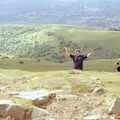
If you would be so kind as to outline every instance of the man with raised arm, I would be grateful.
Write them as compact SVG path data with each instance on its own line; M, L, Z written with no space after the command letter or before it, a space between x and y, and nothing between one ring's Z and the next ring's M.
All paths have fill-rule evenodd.
M74 65L74 69L81 70L83 70L83 61L89 57L93 52L88 53L87 55L83 54L82 55L80 49L76 49L75 52L75 54L70 54L68 51L67 47L64 47L63 51L63 55L66 57L70 57L73 61Z

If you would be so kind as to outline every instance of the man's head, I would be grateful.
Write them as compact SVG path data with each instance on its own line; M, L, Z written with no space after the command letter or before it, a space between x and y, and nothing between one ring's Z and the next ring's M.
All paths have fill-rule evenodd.
M80 54L80 49L76 49L75 51L75 55L79 56Z

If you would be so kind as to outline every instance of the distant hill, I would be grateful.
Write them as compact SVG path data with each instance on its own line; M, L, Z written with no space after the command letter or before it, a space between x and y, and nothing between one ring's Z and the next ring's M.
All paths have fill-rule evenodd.
M37 0L31 1L33 0L5 0L3 1L4 0L0 1L0 23L33 23L38 24L36 23L43 24L72 24L76 25L92 27L103 28L120 28L120 2L119 0L45 0L43 1Z
M71 53L77 48L80 48L83 53L87 53L91 51L95 48L101 47L101 50L97 51L94 55L90 57L90 59L94 59L101 58L99 59L108 58L116 58L120 57L120 32L118 31L102 30L82 29L78 27L59 25L1 25L0 28L0 50L1 54L7 54L22 57L27 57L36 58L37 60L42 59L64 61L64 59L61 55L61 50L64 46L68 47Z

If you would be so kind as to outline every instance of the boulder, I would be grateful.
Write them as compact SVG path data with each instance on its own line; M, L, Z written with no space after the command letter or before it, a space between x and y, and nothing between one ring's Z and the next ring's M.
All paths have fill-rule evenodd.
M22 105L16 105L18 104L14 105L9 105L6 112L7 112L8 116L10 116L16 120L26 120L26 118L25 114L26 110Z
M105 90L102 88L100 88L98 87L94 89L92 93L96 95L100 95L105 93Z
M16 104L11 101L7 100L0 100L0 117L2 117L4 119L8 119L9 118L11 120L11 119L16 120L26 120L25 117L25 111L26 111L24 107L21 105Z
M31 116L32 120L48 120L48 119L50 115L48 111L37 107L32 107L32 115Z
M38 91L24 92L15 92L8 94L14 96L15 96L19 98L26 99L32 101L32 104L36 106L41 108L45 108L49 105L55 100L56 100L56 93L48 91L49 90L40 90Z
M108 111L109 114L115 114L120 113L120 98L116 98L111 104Z
M49 120L50 116L50 115L48 111L34 106L26 107L22 105L16 104L15 104L11 101L4 100L0 102L0 120Z
M0 100L0 116L3 117L7 116L8 114L7 115L7 110L9 106L15 104L10 100Z
M32 104L40 108L45 108L49 105L52 104L53 100L56 100L56 94L49 94L51 95L41 98L43 99L39 98L34 100L32 100Z

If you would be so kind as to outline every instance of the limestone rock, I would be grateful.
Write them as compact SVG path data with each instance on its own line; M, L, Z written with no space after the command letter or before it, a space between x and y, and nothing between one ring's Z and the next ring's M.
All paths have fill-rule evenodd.
M93 94L98 95L100 95L106 92L105 91L103 88L98 88L100 87L96 88L93 90Z
M13 105L14 103L10 100L0 100L0 116L4 117L7 116L7 108L10 106L8 105Z
M43 99L40 98L33 100L32 103L34 105L41 108L45 108L49 105L52 104L53 100L56 100L56 94L49 94L51 95L41 98Z
M16 120L26 120L25 115L25 108L21 105L9 105L9 107L7 109L7 114Z
M26 99L32 101L32 104L38 107L43 108L44 108L49 105L55 100L56 100L56 93L48 91L49 90L41 90L37 91L25 92L21 92L17 93L19 92L14 92L9 95L11 95L15 96L19 98Z
M49 115L48 111L45 110L40 108L34 107L33 106L32 115L32 120L48 120L50 113Z
M92 115L85 117L84 120L102 120L102 117L99 115Z
M113 102L112 102L110 107L108 111L109 114L115 114L120 113L120 98L115 99Z

